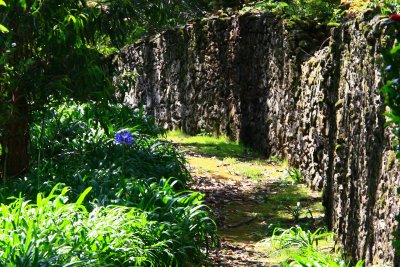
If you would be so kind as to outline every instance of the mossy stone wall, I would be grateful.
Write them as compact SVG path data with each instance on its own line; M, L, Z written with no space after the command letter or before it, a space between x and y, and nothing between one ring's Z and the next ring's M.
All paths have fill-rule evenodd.
M323 190L327 222L338 234L338 242L347 254L355 259L365 259L367 265L380 263L391 264L396 260L392 244L392 232L398 227L394 217L399 213L399 198L397 192L400 177L398 163L390 146L391 135L390 130L384 128L385 119L383 115L385 108L380 91L382 85L380 52L383 40L387 39L385 24L377 18L365 18L349 22L333 29L314 23L284 20L271 14L245 15L194 21L179 29L166 31L127 47L113 59L117 69L135 71L141 74L127 96L127 102L135 108L142 102L147 112L155 116L159 124L168 129L179 129L194 134L203 131L226 135L258 149L267 155L277 155L288 159L290 164L299 168L312 188Z

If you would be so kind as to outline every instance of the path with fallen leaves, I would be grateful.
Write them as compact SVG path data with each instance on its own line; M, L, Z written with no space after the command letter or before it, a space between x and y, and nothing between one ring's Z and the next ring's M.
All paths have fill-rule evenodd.
M319 194L311 191L305 186L300 184L293 184L288 180L287 167L283 162L261 159L253 154L242 154L232 151L232 156L226 154L226 150L219 154L219 144L201 144L194 142L189 142L181 138L171 139L186 156L193 179L190 189L204 193L206 202L214 211L219 231L221 246L212 253L212 266L279 266L280 262L259 245L261 240L271 236L274 227L283 227L288 228L300 222L293 219L287 210L299 203L314 213L312 218L303 217L299 220L308 221L316 225L322 224L322 208Z

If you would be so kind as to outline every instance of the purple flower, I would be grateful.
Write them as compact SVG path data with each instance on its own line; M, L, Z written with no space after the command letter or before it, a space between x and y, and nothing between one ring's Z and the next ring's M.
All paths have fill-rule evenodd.
M116 133L114 137L114 144L120 144L131 145L133 143L134 139L131 133L131 132L124 130Z

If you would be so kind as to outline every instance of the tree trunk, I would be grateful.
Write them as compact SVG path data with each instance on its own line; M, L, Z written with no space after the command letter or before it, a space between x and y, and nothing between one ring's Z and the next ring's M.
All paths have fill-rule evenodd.
M29 109L27 100L25 94L21 93L21 90L17 90L12 93L12 111L5 128L4 134L1 140L2 151L0 163L1 177L3 179L8 179L24 173L24 172L28 170L29 162L28 152L29 136Z

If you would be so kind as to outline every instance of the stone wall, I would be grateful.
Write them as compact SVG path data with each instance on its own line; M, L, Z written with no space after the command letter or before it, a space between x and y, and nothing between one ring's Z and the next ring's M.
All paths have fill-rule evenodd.
M392 246L392 233L397 226L395 218L399 211L399 201L397 190L399 179L398 164L390 147L390 131L384 128L384 104L378 89L382 86L380 56L381 40L385 38L385 26L375 18L357 20L329 30L324 26L302 21L288 21L270 14L246 15L195 21L179 29L167 31L126 48L113 59L118 69L138 72L140 76L127 97L127 102L135 107L143 103L147 112L155 116L160 125L169 129L178 129L194 134L203 131L226 135L260 150L267 156L272 154L287 158L291 165L299 167L311 187L323 190L327 222L338 234L338 241L348 255L356 259L365 259L367 264L380 263L392 264L395 258Z

